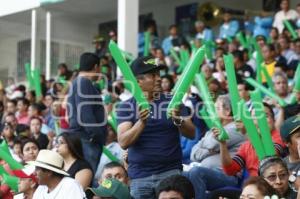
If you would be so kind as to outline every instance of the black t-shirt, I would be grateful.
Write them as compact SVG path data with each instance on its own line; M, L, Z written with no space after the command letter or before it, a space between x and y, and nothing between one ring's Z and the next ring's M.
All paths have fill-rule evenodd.
M81 160L77 159L71 166L68 170L67 173L71 176L69 177L75 178L76 173L80 171L80 170L87 169L91 170L92 172L92 169L89 163L85 160Z
M40 149L47 149L48 144L49 142L48 138L45 134L41 133L40 133L39 137L35 140L38 142Z
M144 129L135 143L128 148L128 163L129 161L128 173L131 179L134 179L146 177L175 169L182 169L182 154L180 144L180 135L178 129L174 124L171 118L167 118L166 110L172 96L162 94L150 104L150 108L151 112ZM137 123L138 117L137 104L135 99L132 98L119 104L117 108L117 119L118 125L124 122L130 122L133 124ZM183 115L187 115L187 109L185 106L182 110Z
M253 69L248 65L246 64L244 65L238 69L236 69L236 72L237 82L242 82L243 79L248 78L255 78L255 75Z

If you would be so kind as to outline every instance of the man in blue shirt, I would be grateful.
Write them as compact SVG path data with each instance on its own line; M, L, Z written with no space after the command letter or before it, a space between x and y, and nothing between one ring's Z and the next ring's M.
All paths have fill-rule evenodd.
M99 59L97 55L92 53L85 53L81 55L80 60L79 74L77 78L73 80L69 90L68 97L68 104L67 111L69 119L69 127L68 132L72 133L76 135L80 136L82 142L84 157L90 164L95 173L99 162L101 156L103 144L105 143L106 137L106 127L107 121L105 117L105 112L100 93L93 84L93 81L96 80L100 72Z
M159 70L163 68L157 65L154 58L150 57L142 57L136 59L132 64L131 68L140 86L150 105L150 110L140 110L134 98L132 98L120 104L117 109L118 131L118 139L119 143L123 149L128 149L128 161L129 165L128 170L129 177L131 178L131 195L136 199L155 199L155 188L158 183L167 176L180 173L182 168L182 155L180 145L180 131L185 137L193 138L195 129L190 117L181 117L180 114L187 111L177 109L172 111L170 118L167 118L166 110L171 98L161 93L161 80L159 74Z

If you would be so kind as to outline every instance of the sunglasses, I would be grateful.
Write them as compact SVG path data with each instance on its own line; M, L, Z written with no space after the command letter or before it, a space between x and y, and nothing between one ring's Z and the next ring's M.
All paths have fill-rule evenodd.
M282 180L286 180L288 178L289 174L285 172L286 173L277 174L273 174L268 176L264 176L264 178L271 182L277 181L276 180L278 177L282 182Z

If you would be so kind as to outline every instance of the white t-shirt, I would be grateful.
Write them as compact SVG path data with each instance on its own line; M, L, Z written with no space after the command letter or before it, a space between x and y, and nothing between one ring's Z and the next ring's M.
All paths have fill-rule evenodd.
M296 20L298 16L298 13L294 10L290 9L289 11L285 13L283 10L282 12L282 10L276 13L274 18L273 27L276 27L279 31L279 33L283 33L282 32L284 28L284 26L283 21L286 20Z
M55 189L48 193L48 187L43 185L38 186L37 190L34 192L33 199L65 199L69 198L76 199L82 199L86 198L85 195L85 194L80 184L72 178L68 177L64 177L61 181L55 188Z

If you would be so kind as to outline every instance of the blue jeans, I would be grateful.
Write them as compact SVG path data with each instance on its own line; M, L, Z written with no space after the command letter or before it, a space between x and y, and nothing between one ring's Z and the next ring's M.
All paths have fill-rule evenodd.
M97 167L100 160L100 159L102 152L102 145L96 144L84 139L81 139L83 152L85 160L87 160L91 166L94 174L95 172L96 174Z
M233 176L229 176L220 171L207 168L203 167L193 167L190 171L184 172L183 171L182 175L188 178L192 183L194 187L196 196L196 199L206 199L207 197L206 191L211 191L220 188L228 186L236 186L238 185L238 181L237 177Z
M134 197L134 199L155 199L156 197L156 195L155 190L160 181L164 179L169 176L179 174L182 172L179 170L171 170L169 171L158 174L155 174L147 177L141 178L139 178L131 180L130 188L132 197Z

